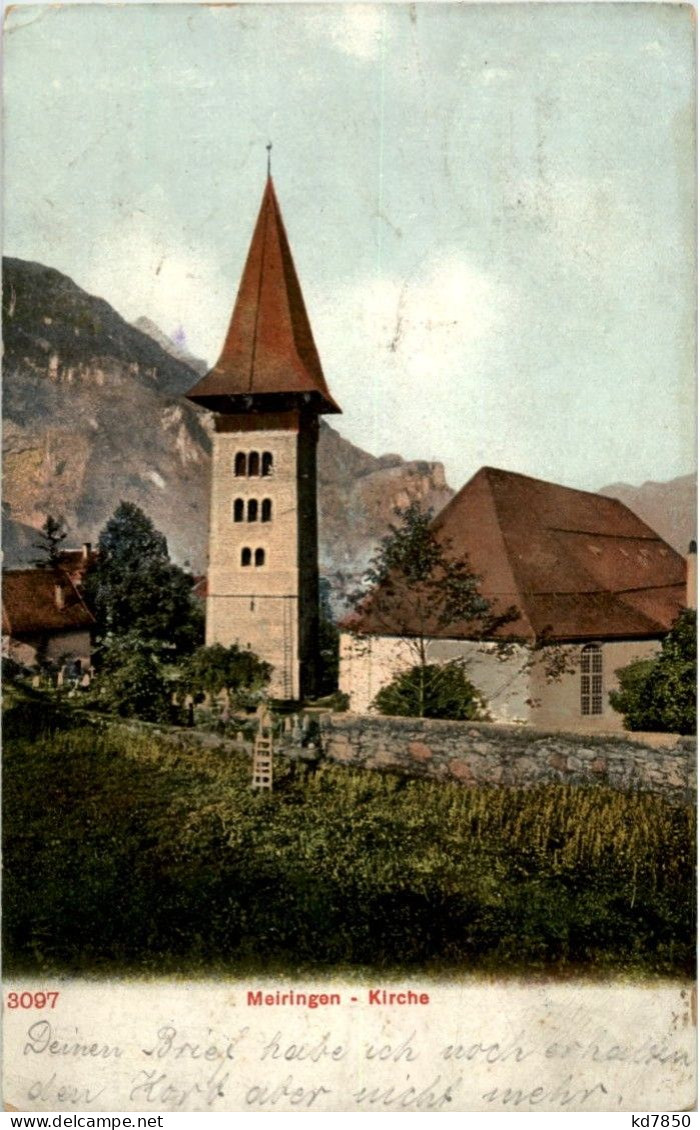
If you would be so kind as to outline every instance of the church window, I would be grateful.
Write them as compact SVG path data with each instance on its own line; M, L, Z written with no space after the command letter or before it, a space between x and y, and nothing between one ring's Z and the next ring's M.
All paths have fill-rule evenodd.
M272 518L272 501L268 498L262 499L261 510L261 522L270 522Z
M581 715L599 715L603 713L603 660L602 649L599 644L591 644L583 646L581 654Z
M245 452L240 451L236 453L234 461L234 473L236 477L242 477L246 475L246 470L247 460Z
M233 522L242 522L244 518L244 500L241 498L235 498L233 505Z
M248 456L248 476L252 477L260 475L260 456L258 451L251 451Z
M248 522L253 522L258 520L258 503L257 499L248 499L247 518Z
M261 472L263 477L267 477L272 474L273 462L273 454L267 451L262 453L262 470Z
M255 551L255 566L258 567L265 565L265 550L262 548L257 548Z
M241 566L244 567L250 566L252 557L251 550L249 547L243 547L241 550Z

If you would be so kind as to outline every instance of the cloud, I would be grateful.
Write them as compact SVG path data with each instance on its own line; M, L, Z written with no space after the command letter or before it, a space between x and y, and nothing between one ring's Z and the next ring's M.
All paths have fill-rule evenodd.
M360 341L363 354L372 358L375 370L380 366L387 374L399 372L411 380L449 381L465 355L478 341L491 333L498 320L504 297L492 280L457 257L448 257L427 265L419 277L402 279L389 276L372 277L334 291L331 305L327 296L319 292L314 303L318 322L323 322L333 347L351 352Z
M372 451L398 450L410 457L428 457L443 450L445 421L454 419L455 397L468 403L471 396L479 397L478 384L502 322L515 299L499 282L456 255L446 255L425 265L420 273L407 278L385 275L366 278L332 290L310 289L306 298L325 373L345 415L340 430L350 438ZM463 426L455 424L462 443Z
M510 80L513 76L512 71L501 67L485 67L477 76L476 81L486 86L499 82Z
M308 30L317 37L330 42L335 49L348 56L364 62L374 61L379 57L386 38L386 17L381 5L376 4L337 5L329 4L322 9L307 13Z

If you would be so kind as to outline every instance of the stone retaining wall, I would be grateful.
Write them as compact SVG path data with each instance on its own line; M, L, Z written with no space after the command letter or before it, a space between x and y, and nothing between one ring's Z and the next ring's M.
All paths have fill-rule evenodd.
M695 802L696 738L667 735L622 736L538 731L525 727L480 723L312 712L319 730L317 748L300 748L289 733L277 744L277 755L308 759L325 757L334 762L371 769L397 771L419 776L460 783L467 787L496 786L529 787L545 783L588 785L602 784L623 790L632 789L662 793L675 802ZM252 744L209 732L95 715L85 717L100 726L119 724L123 729L163 737L184 750L203 749L252 753Z
M643 738L535 731L528 728L479 723L342 714L326 714L319 719L323 754L333 761L374 769L395 770L442 780L459 782L468 787L491 786L530 786L552 782L581 785L601 783L614 788L660 792L677 801L694 799L696 739L678 737L672 745L662 749Z

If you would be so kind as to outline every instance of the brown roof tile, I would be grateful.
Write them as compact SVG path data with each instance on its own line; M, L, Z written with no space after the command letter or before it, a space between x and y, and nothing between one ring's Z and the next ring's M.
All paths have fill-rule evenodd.
M2 596L3 632L12 636L43 631L63 631L89 628L96 622L67 573L61 570L58 574L50 569L5 570L2 575ZM59 609L56 602L56 583L62 584L64 596L64 607Z
M521 618L500 629L498 635L559 640L656 637L667 632L685 603L685 560L620 501L494 468L482 468L434 519L433 530L456 557L466 555L474 572L482 578L480 590L501 612L514 605ZM362 615L353 618L354 629L367 633L392 634L373 614L371 596ZM441 637L469 637L469 625L450 625L434 632Z

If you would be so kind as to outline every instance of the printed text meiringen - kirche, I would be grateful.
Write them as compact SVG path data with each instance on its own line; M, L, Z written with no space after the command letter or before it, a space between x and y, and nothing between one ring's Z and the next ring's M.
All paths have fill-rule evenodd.
M338 992L304 992L291 989L286 991L278 990L267 992L260 989L247 991L247 1005L255 1007L290 1007L314 1009L329 1006L341 1006L345 1004L367 1004L373 1006L422 1006L430 1004L430 996L427 992L410 989L392 990L381 988L372 988L356 995L345 995L346 999Z

